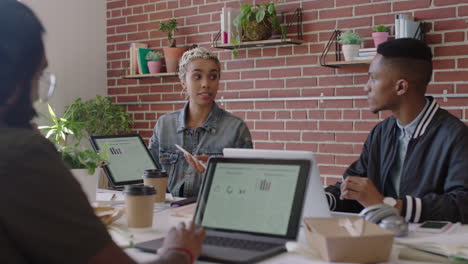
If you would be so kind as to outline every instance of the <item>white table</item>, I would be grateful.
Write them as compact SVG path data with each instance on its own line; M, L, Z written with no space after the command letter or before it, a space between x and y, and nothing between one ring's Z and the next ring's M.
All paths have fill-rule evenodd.
M191 217L183 217L171 215L171 209L170 208L154 213L153 228L137 229L126 229L126 217L125 215L115 223L113 225L121 229L128 230L133 236L133 241L136 243L164 237L172 226L176 226L181 221L187 222L191 220ZM271 264L302 263L316 264L329 263L320 260L315 256L300 254L296 252L289 252L270 258L259 263ZM157 255L146 253L134 248L128 248L124 251L139 263L145 263L157 259ZM391 259L388 263L397 264L417 264L428 263L425 261L419 261L400 260L398 257L401 248L397 246L393 247ZM288 248L295 247L307 244L303 230L301 229L298 239L299 243L291 243L287 245ZM411 253L410 257L420 259L426 255L423 254L418 256L417 252L409 252ZM459 226L459 232L464 232L468 234L468 225ZM116 235L116 232L111 232L116 239L121 241L122 236ZM422 235L412 232L409 237L421 236ZM199 261L196 263L204 263Z

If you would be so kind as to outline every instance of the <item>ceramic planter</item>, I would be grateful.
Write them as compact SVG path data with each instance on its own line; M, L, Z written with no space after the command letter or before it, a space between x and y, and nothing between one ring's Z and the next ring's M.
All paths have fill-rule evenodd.
M163 50L166 64L166 68L168 73L173 73L177 72L177 68L179 61L183 54L186 50L185 48L164 48Z
M87 197L89 202L91 203L95 201L96 201L96 195L99 177L101 171L98 167L93 175L89 175L87 169L71 169L71 172L75 178L80 184Z
M342 49L345 60L346 61L350 61L354 60L354 58L358 56L360 45L358 44L344 44L346 45L342 45Z
M161 71L162 66L162 62L161 60L159 61L148 61L147 63L149 71L151 74L160 73Z
M372 39L373 37L374 44L376 48L382 43L388 40L389 36L389 32L373 32L372 35Z

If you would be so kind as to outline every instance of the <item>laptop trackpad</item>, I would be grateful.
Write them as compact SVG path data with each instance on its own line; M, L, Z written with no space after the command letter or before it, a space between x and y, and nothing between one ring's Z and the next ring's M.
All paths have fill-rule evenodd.
M257 251L223 247L209 245L203 244L200 260L206 260L227 263L251 263L277 254L286 251L285 245L278 245L278 247L273 248L261 254ZM146 252L155 253L157 252L157 249L161 248L163 244L164 238L143 242L137 243L134 247Z
M248 250L214 246L204 244L202 250L201 255L199 259L202 260L218 262L225 263L251 263L279 254L277 253L286 252L286 247L280 245L265 252L261 252Z

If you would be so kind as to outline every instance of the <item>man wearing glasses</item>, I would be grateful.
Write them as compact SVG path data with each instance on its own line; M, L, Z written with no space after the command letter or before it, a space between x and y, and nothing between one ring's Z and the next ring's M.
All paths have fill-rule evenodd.
M49 99L53 94L55 90L56 84L56 78L55 74L48 72L43 72L39 79L38 96L37 94L38 99L42 102L47 102Z

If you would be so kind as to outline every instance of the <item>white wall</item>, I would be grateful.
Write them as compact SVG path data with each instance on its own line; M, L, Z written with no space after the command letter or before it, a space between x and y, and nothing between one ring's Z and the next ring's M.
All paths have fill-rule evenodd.
M57 86L54 96L49 102L58 113L63 113L64 107L78 98L89 99L94 97L98 94L107 95L106 58L106 0L21 0L34 10L41 20L46 30L45 39L46 51L49 63L48 71L55 73L57 77ZM47 110L45 104L39 104L36 109L42 112Z

